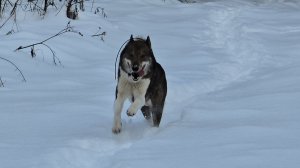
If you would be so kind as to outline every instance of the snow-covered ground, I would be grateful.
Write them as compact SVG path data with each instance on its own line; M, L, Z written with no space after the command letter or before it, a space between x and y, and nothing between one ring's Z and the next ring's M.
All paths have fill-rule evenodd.
M68 20L61 11L56 17L57 10L51 7L43 20L36 14L20 11L17 20L19 30L10 35L5 35L14 26L10 20L0 31L0 56L14 62L22 71L28 82L23 82L17 71L5 61L0 60L0 76L5 86L0 88L0 168L127 168L136 167L151 168L155 167L172 168L176 167L231 168L295 168L300 166L300 55L300 3L295 0L286 1L282 0L248 1L235 0L211 1L206 0L201 3L183 4L173 0L98 0L92 8L103 7L107 17L91 12L91 1L86 1L86 12L80 12L79 19L71 22L73 29L81 32L84 36L73 33L67 33L46 42L55 52L63 65L53 66L51 51L44 46L35 46L36 57L31 59L30 48L14 52L17 47L41 41L65 28ZM160 128L152 128L143 118L141 112L132 118L123 113L123 131L119 136L111 133L113 113L114 94L116 82L114 78L114 63L118 50L131 34L142 36L150 35L154 52L158 61L165 67L168 83L168 94ZM98 37L90 37L98 31L99 27L107 33L103 41ZM1 18L1 25L5 19Z

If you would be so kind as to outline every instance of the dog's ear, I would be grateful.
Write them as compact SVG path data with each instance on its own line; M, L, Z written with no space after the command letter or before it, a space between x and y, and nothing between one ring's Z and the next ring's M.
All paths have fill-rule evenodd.
M146 43L149 47L150 49L151 47L151 43L150 38L151 37L147 36Z
M133 42L134 40L133 35L130 36L130 41L128 42Z

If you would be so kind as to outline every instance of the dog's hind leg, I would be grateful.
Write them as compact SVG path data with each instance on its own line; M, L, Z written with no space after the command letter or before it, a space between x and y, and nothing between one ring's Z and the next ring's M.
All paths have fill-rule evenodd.
M159 126L161 119L163 111L163 105L157 105L159 106L154 106L152 109L152 116L153 122L153 126L158 127L159 127Z
M147 120L151 119L150 107L148 106L143 106L141 109L142 112L146 120L147 118Z
M151 97L152 103L151 111L153 123L153 126L158 127L159 127L161 120L163 112L165 99L166 95L166 85L165 83L165 88L162 86L159 90L155 90L158 91Z

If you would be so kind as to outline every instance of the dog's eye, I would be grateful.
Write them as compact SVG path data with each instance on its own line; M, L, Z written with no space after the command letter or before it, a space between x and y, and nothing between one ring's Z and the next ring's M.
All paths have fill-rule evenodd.
M146 57L146 55L142 55L139 57L144 58Z
M131 58L135 56L133 54L129 54L130 59Z

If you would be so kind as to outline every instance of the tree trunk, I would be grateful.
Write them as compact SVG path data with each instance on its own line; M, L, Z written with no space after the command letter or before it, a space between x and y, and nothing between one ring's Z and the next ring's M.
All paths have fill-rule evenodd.
M78 11L76 9L74 10L71 9L72 5L72 2L75 0L68 0L67 9L66 13L67 17L74 20L78 18Z
M2 15L2 0L0 0L0 19Z
M48 0L44 0L45 4L44 2L44 12L46 15L48 4Z

